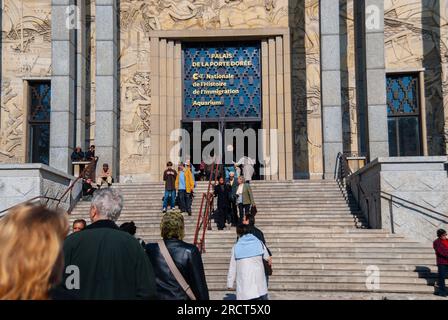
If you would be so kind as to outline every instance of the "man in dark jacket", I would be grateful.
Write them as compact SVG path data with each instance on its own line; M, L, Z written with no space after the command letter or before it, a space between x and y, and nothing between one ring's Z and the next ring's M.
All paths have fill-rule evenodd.
M164 173L163 178L163 179L165 183L165 192L163 202L163 212L166 212L167 210L168 203L168 199L170 199L170 205L171 209L175 209L176 192L176 188L175 181L176 183L177 172L171 167L173 167L173 163L171 161L167 163L167 168Z
M142 247L136 239L129 234L119 230L115 222L119 218L123 205L122 197L115 189L103 189L95 192L90 211L91 224L82 231L71 235L65 241L64 246L65 270L62 286L71 291L78 299L101 300L109 300L148 299L155 298L155 281L152 267ZM79 277L79 287L76 283L72 278L77 276ZM78 270L78 274L66 270L73 270L74 266Z
M215 220L217 224L218 230L224 230L227 216L230 210L230 200L232 191L231 187L227 184L225 184L224 177L219 177L219 184L215 186L214 191L214 196L218 198L217 205L217 210Z
M85 157L87 161L93 161L93 160L97 161L98 159L99 158L95 156L95 145L91 145L89 149L85 154Z
M85 157L85 155L81 148L82 147L76 147L74 151L72 152L71 157L72 162L76 162L83 161Z
M436 255L438 270L438 288L439 286L438 294L443 297L447 297L447 293L445 283L445 279L448 272L448 246L447 233L444 229L437 230L437 236L438 238L434 241L433 246Z
M163 216L161 224L161 235L170 255L179 271L190 287L197 300L209 300L209 294L201 255L197 247L182 241L185 233L184 220L183 215L179 212L169 212ZM146 251L154 268L156 277L157 295L159 300L189 300L188 296L171 272L166 261L161 253L158 243L151 243L146 246Z

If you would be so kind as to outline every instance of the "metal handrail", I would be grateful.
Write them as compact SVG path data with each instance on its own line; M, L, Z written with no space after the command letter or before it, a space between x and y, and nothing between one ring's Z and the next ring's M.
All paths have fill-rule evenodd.
M45 199L47 201L45 205L47 205L49 200L54 201L57 203L55 208L59 208L59 206L63 200L68 194L72 192L77 182L84 178L86 174L88 169L92 166L94 169L96 164L96 160L92 160L81 172L77 178L70 185L64 192L61 197L57 198L55 198L44 196L38 196L27 200L10 207L1 211L0 212L0 218L4 216L9 211L14 208L18 206L25 205L29 204L37 200ZM73 208L71 205L67 211L70 214Z
M213 210L214 206L214 196L211 190L212 186L215 186L217 182L217 177L218 173L219 165L215 163L213 163L208 183L207 192L203 193L195 231L194 240L194 245L198 247L198 248L201 253L205 253L205 243L206 231L211 229L210 215ZM213 173L216 177L212 183ZM202 228L201 238L199 238L200 233Z
M345 187L348 192L352 191L351 190L351 185L347 184L347 180L353 173L348 163L348 159L346 155L340 152L337 157L340 169L340 174L337 175L337 181L341 190ZM360 183L356 185L359 191L360 191L363 198L365 199L366 203L367 212L366 216L367 220L367 225L370 226L369 205L369 201L367 197L364 189ZM360 200L355 198L357 203L358 208L361 209L361 205Z

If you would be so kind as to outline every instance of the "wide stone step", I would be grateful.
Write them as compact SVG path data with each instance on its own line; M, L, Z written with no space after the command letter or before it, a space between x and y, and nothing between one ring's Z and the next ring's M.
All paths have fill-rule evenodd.
M362 246L362 244L354 246L352 245L342 243L337 246L332 247L320 246L306 246L305 244L293 246L284 247L280 243L270 242L267 244L272 253L287 253L291 252L312 253L318 253L322 252L329 253L339 253L343 254L349 252L356 253L382 253L384 252L402 254L409 254L422 253L434 257L434 252L430 249L423 247L393 247L389 244L384 244L384 247L379 244L374 244L370 245L367 243ZM206 247L208 252L221 252L229 249L224 247L217 242L206 241Z
M322 263L321 264L315 263L303 263L300 262L296 263L275 263L274 268L275 275L279 270L295 272L304 271L321 271L331 273L340 271L347 272L365 272L368 265L356 264L345 264L341 263L337 264L330 263L326 264ZM433 264L429 264L422 266L411 264L407 265L403 264L391 264L387 265L381 264L376 265L380 270L380 272L389 272L391 271L401 273L407 272L412 273L417 277L421 274L425 276L428 272L437 274L437 267ZM230 264L206 264L204 266L205 270L218 270L218 272L227 272Z
M434 254L430 252L418 252L414 253L408 252L402 252L400 253L391 251L383 252L352 251L331 252L320 250L316 252L303 252L299 250L279 250L275 248L270 248L276 261L282 261L282 259L304 258L305 259L325 259L329 258L346 259L399 259L418 259L427 263L434 262ZM216 257L226 257L231 251L227 249L219 249L206 247L207 253Z
M349 276L360 277L366 277L365 270L358 270L354 269L340 270L302 270L304 269L296 270L284 269L279 266L274 266L274 274L270 279L279 281L280 277L345 277ZM380 270L380 277L386 277L401 278L402 282L407 282L408 278L412 278L412 281L417 278L424 279L436 279L438 274L429 270L425 272L418 273L414 271L392 271ZM219 269L211 269L205 268L205 273L208 278L214 277L216 279L220 277L227 277L228 265L227 268Z
M269 278L269 285L275 286L276 284L287 283L319 283L338 284L342 283L347 284L366 284L366 274L349 274L326 274L307 275L301 274L300 276L282 275L274 275ZM388 276L386 272L380 275L380 286L386 284L399 284L418 285L427 286L429 282L433 284L435 279L431 277L428 279L420 278L413 276ZM221 283L225 285L227 280L227 275L210 274L207 278L208 283Z
M434 259L415 259L393 258L380 258L370 257L366 258L354 257L332 257L314 258L292 257L276 257L275 261L280 264L287 263L305 263L309 264L313 263L320 264L327 264L331 263L336 264L356 264L368 266L372 265L377 266L381 264L397 265L398 264L418 266L425 265L430 265L434 264ZM228 264L230 260L230 257L224 258L226 257L213 257L209 255L205 255L203 259L204 263L215 264Z
M434 287L422 284L419 285L415 284L382 284L378 290L368 290L365 285L365 283L330 283L310 282L312 283L304 282L283 282L281 283L275 282L269 284L269 291L322 291L327 292L331 291L336 292L344 292L348 291L353 292L386 293L425 293L429 294L434 292ZM220 283L208 282L208 288L212 291L217 290L222 291L225 287L225 283Z

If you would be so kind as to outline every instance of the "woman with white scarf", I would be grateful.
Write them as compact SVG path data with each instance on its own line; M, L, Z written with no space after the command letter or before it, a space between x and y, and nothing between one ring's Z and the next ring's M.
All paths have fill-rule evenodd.
M227 281L227 286L229 289L233 288L236 279L236 290L237 300L268 300L268 291L266 279L263 259L270 263L269 254L265 246L260 240L250 233L250 226L246 225L238 225L237 230L239 238L238 242L233 246Z

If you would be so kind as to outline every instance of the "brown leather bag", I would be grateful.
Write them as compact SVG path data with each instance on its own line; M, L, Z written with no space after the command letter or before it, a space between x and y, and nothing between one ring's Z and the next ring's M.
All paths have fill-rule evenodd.
M165 260L171 272L175 278L184 291L191 300L197 300L191 288L182 275L179 270L176 266L163 240L159 240L158 243L161 253Z

